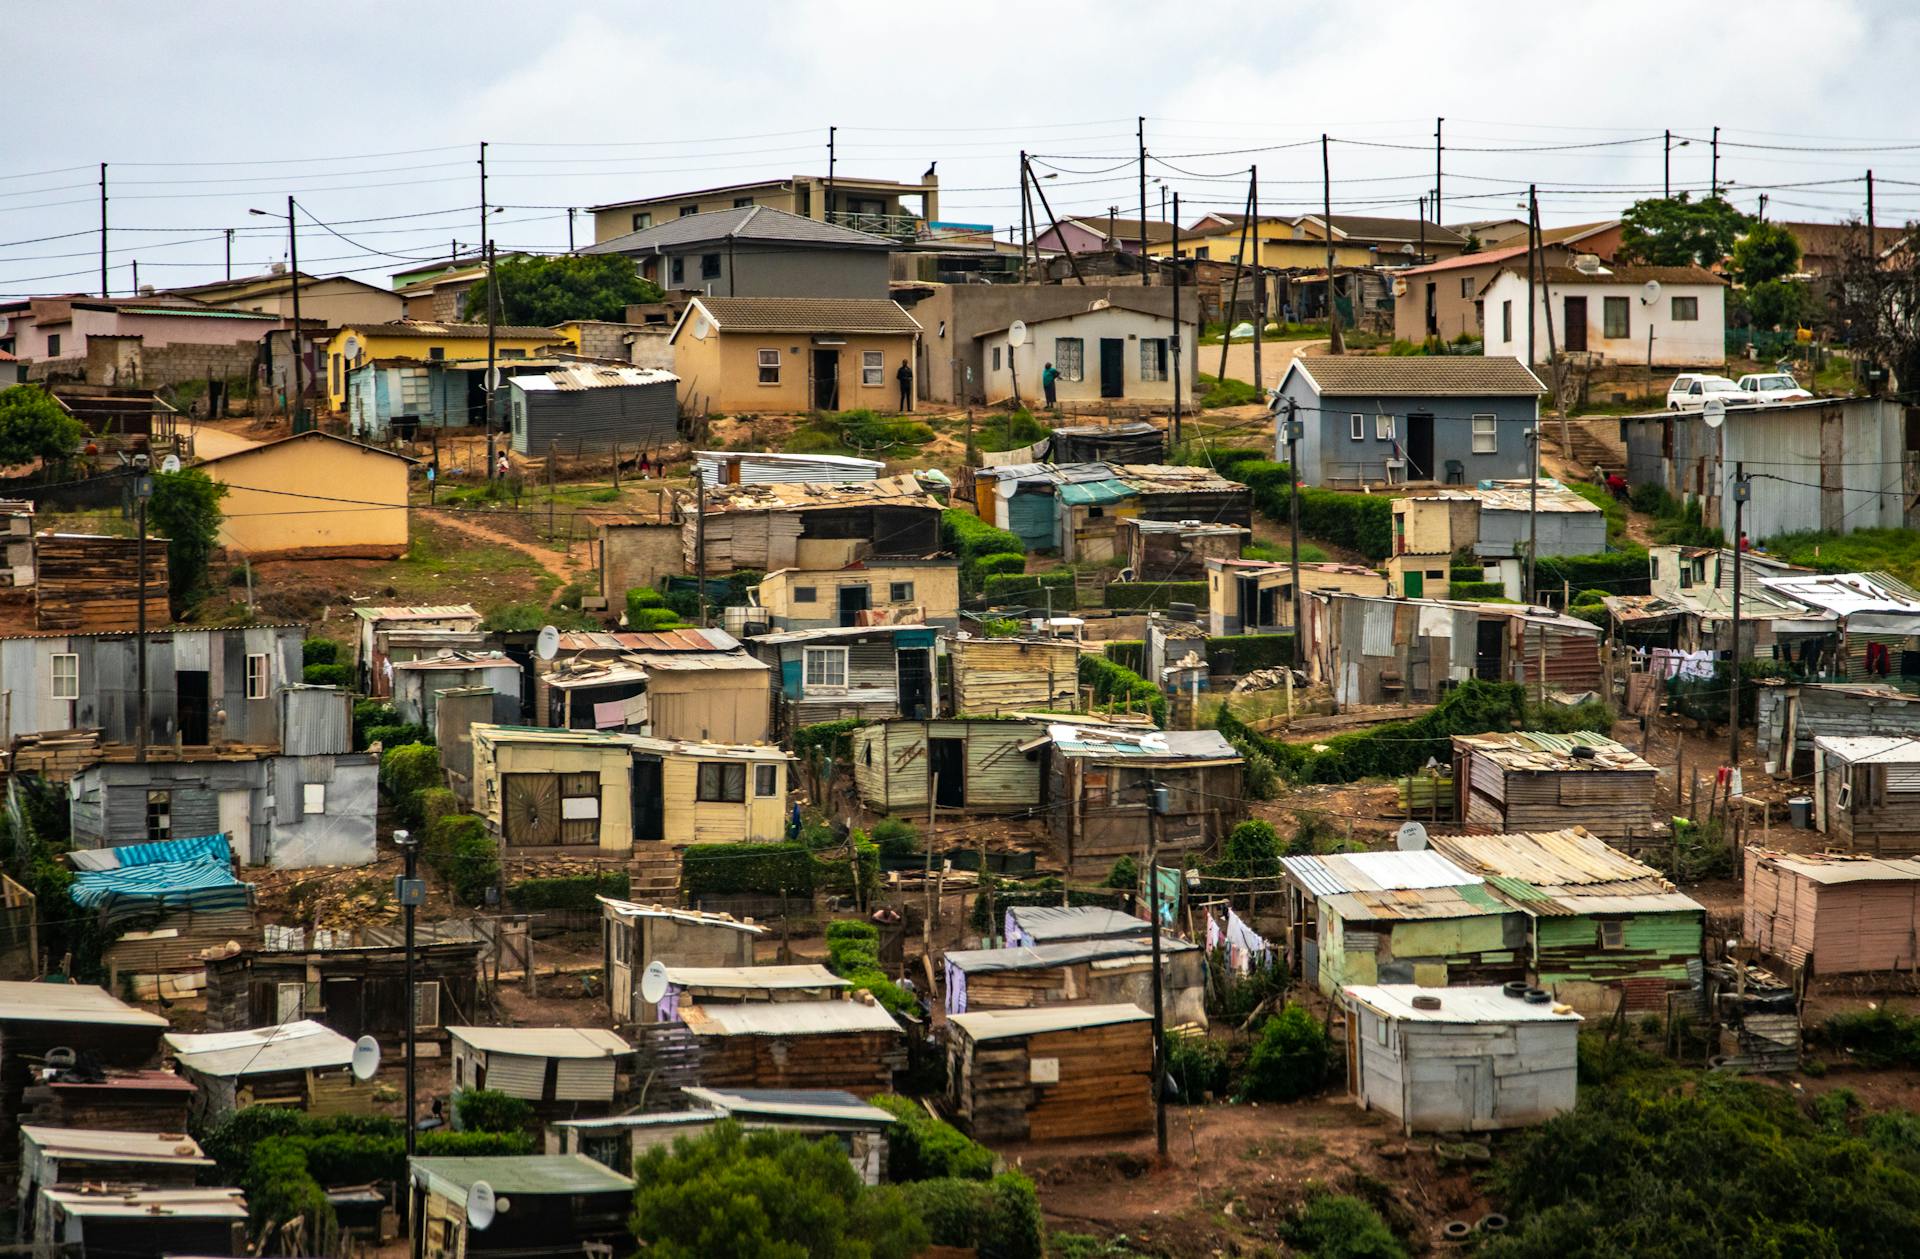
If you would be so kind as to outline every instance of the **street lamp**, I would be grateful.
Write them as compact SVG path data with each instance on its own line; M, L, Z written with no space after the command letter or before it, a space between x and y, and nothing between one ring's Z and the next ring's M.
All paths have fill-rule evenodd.
M284 218L288 225L289 241L289 271L292 289L292 329L290 341L292 364L291 389L289 395L289 408L295 433L300 431L300 400L303 392L302 369L302 328L300 315L299 278L294 196L288 195L285 215L250 207L249 215Z
M404 980L405 990L404 1013L405 1043L405 1148L409 1159L414 1154L416 1141L416 1043L415 922L416 910L425 900L424 882L417 877L418 844L406 829L396 829L391 837L404 856L404 873L396 878L395 893L404 913Z
M1663 145L1663 194L1666 199L1671 199L1670 158L1673 149L1679 147L1686 147L1691 143L1686 138L1674 143L1671 132L1667 130L1664 134Z

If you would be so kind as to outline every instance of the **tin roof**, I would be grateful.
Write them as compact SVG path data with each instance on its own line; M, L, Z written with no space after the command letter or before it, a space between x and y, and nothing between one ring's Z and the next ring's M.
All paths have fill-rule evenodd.
M971 1012L950 1016L947 1021L975 1041L986 1041L1022 1037L1103 1026L1150 1021L1150 1015L1133 1004L1106 1004L1102 1005L1055 1006Z
M1062 723L1049 724L1047 730L1057 752L1066 756L1099 759L1151 760L1159 762L1240 760L1240 755L1221 733L1214 730L1173 731L1140 731L1101 726Z
M1395 502L1444 501L1475 501L1483 510L1552 512L1600 515L1602 509L1557 481L1543 479L1536 489L1530 489L1526 480L1497 482L1488 487L1448 487L1417 492ZM1530 499L1537 499L1537 505L1530 506Z
M463 1205L472 1184L483 1180L498 1194L525 1195L564 1195L623 1192L632 1191L635 1182L583 1154L550 1155L417 1157L411 1160L411 1180Z
M404 320L385 323L353 323L344 325L337 331L371 337L435 339L487 339L490 333L489 324ZM490 330L495 339L518 340L544 340L559 342L566 340L555 329L541 326L499 325Z
M484 618L471 604L455 605L375 606L357 607L351 610L355 616L367 621L412 620L433 620L470 618L477 622Z
M1151 924L1145 920L1109 908L1094 906L1066 906L1029 905L1011 907L1007 913L1026 935L1041 944L1075 938L1134 938L1151 931Z
M521 666L502 652L464 652L451 649L448 655L428 657L392 663L394 671L467 670L495 667L505 667L520 671Z
M1629 749L1603 736L1588 732L1562 734L1549 732L1493 732L1484 734L1452 736L1455 746L1470 748L1475 754L1484 755L1509 772L1634 771L1652 772L1653 767ZM1591 757L1574 756L1573 749L1582 747L1594 749Z
M1920 738L1875 735L1871 736L1819 736L1815 738L1815 748L1836 754L1849 763L1908 764L1920 763Z
M760 242L784 245L879 251L897 248L893 240L824 221L812 219L766 205L751 205L674 217L580 249L580 254L621 253L654 253L720 242Z
M1817 884L1832 885L1865 882L1920 882L1920 858L1887 858L1835 853L1806 854L1765 851L1755 848L1753 853L1762 863L1784 869Z
M163 1038L181 1066L212 1076L240 1076L298 1070L345 1067L351 1063L355 1042L314 1020L301 1020L281 1025L241 1031L194 1034L170 1032Z
M892 1113L861 1101L856 1095L840 1090L727 1089L702 1087L687 1087L682 1090L689 1098L725 1114L752 1117L814 1119L868 1126L885 1126L898 1121Z
M45 1201L67 1216L87 1218L200 1219L246 1220L248 1214L245 1194L237 1188L204 1188L132 1189L98 1186L45 1187L42 1191Z
M1133 496L1136 492L1132 486L1125 481L1115 478L1108 478L1096 481L1062 484L1058 491L1060 501L1069 505L1094 505L1116 502Z
M510 387L529 392L577 392L611 388L677 384L680 378L672 372L661 369L606 365L576 362L542 373L514 375L509 381Z
M1412 984L1353 985L1343 988L1347 997L1387 1018L1413 1022L1478 1025L1525 1022L1581 1022L1583 1017L1568 1008L1556 1013L1556 1003L1533 1003L1506 995L1502 988L1493 986L1430 988ZM1436 1009L1423 1009L1413 1004L1414 997L1433 997L1440 1003Z
M723 967L665 966L668 982L681 987L752 990L767 990L852 987L850 982L817 963L761 966Z
M1432 847L1464 868L1478 872L1501 900L1534 916L1562 916L1591 913L1651 913L1701 911L1701 905L1682 894L1656 869L1602 842L1582 827L1558 831L1510 834L1430 836Z
M1317 896L1329 896L1352 892L1405 891L1450 888L1480 883L1481 879L1432 851L1385 851L1282 858L1284 870Z
M194 1166L210 1166L214 1161L206 1157L197 1142L184 1133L148 1133L55 1127L21 1124L21 1135L46 1154L63 1160L112 1162L167 1163Z
M650 632L586 632L578 631L561 633L559 643L561 651L625 651L680 652L733 651L741 649L740 641L726 631L715 628L688 628Z
M19 981L0 981L0 1021L49 1022L97 1024L146 1028L166 1028L167 1019L129 1006L97 986Z
M1872 572L1843 574L1797 574L1785 576L1762 576L1759 583L1767 589L1801 604L1844 617L1862 613L1901 614L1920 617L1920 593L1888 574Z
M696 459L724 463L762 463L770 465L806 466L813 465L841 467L858 471L864 470L877 474L884 471L885 465L882 461L855 457L824 454L753 451L729 451L695 450L693 454Z
M757 644L778 645L842 639L857 639L874 635L886 636L912 631L928 632L931 627L917 624L834 627L805 630L783 631L756 636L753 641Z
M1150 936L1076 940L1025 946L950 951L944 954L944 961L964 973L970 974L1053 968L1100 961L1131 960L1150 962L1152 943ZM1161 945L1163 956L1196 950L1198 945L1164 936Z
M631 1052L633 1047L611 1031L594 1028L562 1027L491 1027L449 1026L445 1029L451 1036L482 1052L569 1059L594 1059L612 1057Z
M603 907L603 913L626 919L649 918L667 918L685 924L710 926L730 929L754 935L766 934L768 928L749 921L738 920L727 914L663 906L656 904L648 905L598 895L596 899Z
M708 758L735 759L750 761L785 761L791 759L790 753L781 746L765 744L731 744L665 739L631 735L618 735L618 739L639 751L663 754L675 754Z
M905 335L920 332L920 325L898 302L885 298L739 297L699 297L690 302L674 335L696 317L694 310L699 307L721 332L772 332L827 335L888 334Z
M753 511L798 511L870 506L903 507L942 510L942 505L923 488L914 476L906 474L867 481L841 482L757 482L711 489L707 496L705 515Z
M553 1120L548 1123L548 1128L592 1130L609 1130L646 1127L670 1127L714 1123L726 1116L718 1110L704 1108L658 1113L638 1113L588 1118Z
M829 999L809 1001L731 1005L703 1005L682 1011L688 1030L696 1035L730 1036L751 1035L785 1036L877 1032L900 1033L900 1026L884 1008L858 1000Z

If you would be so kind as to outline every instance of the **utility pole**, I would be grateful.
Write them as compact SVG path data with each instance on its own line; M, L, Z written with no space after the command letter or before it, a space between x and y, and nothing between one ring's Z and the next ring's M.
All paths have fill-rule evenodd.
M396 898L403 907L404 918L405 1048L405 1147L410 1158L415 1151L417 1122L416 1059L417 991L415 977L415 930L416 908L424 897L424 888L417 877L418 846L406 830L395 830L393 840L404 856L404 873L400 880Z
M1298 418L1298 402L1290 397L1286 402L1285 431L1289 477L1289 515L1292 643L1291 648L1292 664L1296 667L1302 666L1302 600L1299 565L1299 503L1297 493L1297 441L1302 434L1303 424Z
M1426 236L1426 209L1427 199L1424 195L1418 198L1419 250L1416 265L1423 265L1426 260L1427 241Z
M487 184L486 153L489 143L484 141L479 143L479 167L480 189L479 222L480 234L477 239L483 243L489 241ZM489 270L489 282L492 274Z
M829 126L829 168L825 194L825 204L823 208L822 221L831 222L835 184L837 152L837 126Z
M1085 280L1078 267L1077 260L1071 244L1061 231L1059 222L1046 197L1041 181L1032 175L1030 163L1022 151L1022 172L1023 186L1030 189L1039 199L1041 208L1047 213L1056 241L1064 251L1072 274L1077 284L1084 286ZM1037 218L1032 225L1037 233ZM1031 217L1031 206L1029 201L1028 212Z
M1671 129L1663 131L1663 198L1671 200Z
M1146 150L1144 140L1144 116L1137 116L1138 185L1139 189L1139 244L1141 284L1145 287L1149 282L1147 244L1147 199Z
M1344 354L1344 339L1339 319L1335 296L1335 252L1331 221L1329 144L1327 135L1323 132L1321 139L1323 166L1323 233L1326 243L1326 301L1330 340L1329 354Z
M1539 470L1539 411L1537 401L1535 422L1526 439L1529 461L1528 479L1529 487L1529 541L1525 589L1526 603L1533 604L1536 595L1537 527L1537 497ZM1538 246L1536 233L1537 205L1535 185L1529 185L1528 254L1528 366L1531 371L1533 331L1534 284Z
M1252 214L1252 189L1250 185L1236 259L1230 298L1223 316L1223 332L1218 377L1224 381L1227 375L1228 353L1231 340L1230 331L1237 307L1242 278L1246 269L1249 233L1253 225ZM1254 384L1259 385L1258 372Z
M696 572L699 623L703 628L707 622L707 591L706 578L707 568L704 542L705 534L706 476L697 463L695 467L696 494Z
M227 228L225 232L225 280L232 281L232 251L235 229Z
M484 418L488 447L488 461L487 476L491 479L495 474L496 448L494 394L496 372L498 287L494 261L493 242L488 238L485 243L487 299L487 366L483 392L486 413Z
M287 214L289 233L289 268L293 327L290 335L292 392L290 396L290 408L293 431L300 431L300 402L303 397L302 363L303 357L303 334L300 312L300 291L294 197L289 194Z
M1720 127L1716 125L1712 129L1711 145L1712 149L1711 172L1710 186L1711 190L1711 198L1719 198L1718 169L1719 154L1718 150Z
M108 270L108 220L107 163L101 162L99 166L100 255L100 296L104 300L110 296Z
M571 255L575 250L575 220L576 208L569 206L567 210L568 251Z
M1729 766L1737 770L1739 762L1741 640L1740 627L1744 544L1743 525L1743 511L1750 494L1750 482L1744 475L1744 462L1737 462L1732 490L1735 529L1733 579L1731 603L1731 654L1729 680Z
M1261 248L1258 179L1258 168L1255 164L1250 170L1250 193L1252 233L1253 269L1255 279L1253 361L1256 389L1265 390L1262 366L1262 341L1264 324L1266 320L1266 288L1261 260Z
M149 582L147 558L147 508L152 489L151 467L137 474L134 483L137 513L137 553L138 583L136 645L137 697L135 759L137 763L146 763L149 734L149 711L147 609Z
M1146 870L1151 931L1154 1058L1153 1096L1155 1100L1157 1149L1160 1158L1165 1159L1168 1151L1165 1085L1166 1077L1166 1045L1162 985L1162 931L1158 892L1157 857L1161 831L1169 800L1168 789L1156 780L1147 784L1149 796L1149 833Z
M1877 234L1875 221L1874 180L1873 172L1870 168L1866 173L1866 216L1869 238L1869 259L1877 257Z
M137 297L139 294L138 263L137 258L132 260L131 266L132 270L132 294Z
M1170 343L1173 390L1174 394L1170 436L1172 448L1180 444L1182 411L1182 352L1180 315L1179 198L1177 192L1173 198L1173 218L1171 222L1172 308L1172 323Z
M1769 199L1768 194L1760 193L1758 200L1758 217L1761 221L1765 221L1767 203ZM1871 172L1869 172L1869 186L1871 186Z
M1442 199L1443 116L1436 119L1435 143L1435 177L1433 210L1436 226L1443 222Z

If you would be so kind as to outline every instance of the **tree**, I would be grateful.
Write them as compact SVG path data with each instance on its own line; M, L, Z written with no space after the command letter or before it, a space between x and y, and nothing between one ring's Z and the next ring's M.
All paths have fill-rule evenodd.
M1845 337L1858 356L1890 369L1902 389L1920 383L1920 253L1903 244L1881 256L1871 249L1867 230L1856 220L1847 225L1858 230L1850 231L1839 262L1833 300ZM1920 229L1920 223L1909 223L1900 239L1911 240Z
M67 458L78 448L86 433L80 422L68 415L49 394L37 386L23 384L0 390L0 467L29 463L37 459L52 462Z
M1621 253L1623 260L1653 265L1676 266L1695 265L1710 266L1724 260L1750 219L1718 196L1694 203L1686 193L1670 199L1639 200L1623 216Z
M169 591L174 616L180 615L205 578L208 561L218 536L222 518L220 503L228 488L195 468L174 473L160 473L153 475L153 491L147 509L149 530L168 539Z
M799 1133L766 1131L749 1134L729 1120L701 1137L647 1150L635 1163L636 1195L631 1227L650 1259L697 1259L724 1254L742 1259L907 1259L929 1244L929 1231L894 1186L865 1187L844 1152L831 1138L811 1142Z
M1770 279L1750 286L1744 293L1746 308L1751 326L1760 329L1770 329L1798 325L1808 305L1806 285L1787 279Z
M569 320L624 320L627 305L658 301L663 295L658 287L640 276L632 259L616 254L547 256L514 256L495 260L493 277L474 285L466 295L463 312L465 319L483 321L486 317L486 302L497 281L501 298L495 314L499 323L548 327Z
M1789 276L1798 271L1801 255L1799 242L1792 232L1780 224L1760 220L1755 222L1734 242L1731 252L1731 272L1743 284L1750 287Z

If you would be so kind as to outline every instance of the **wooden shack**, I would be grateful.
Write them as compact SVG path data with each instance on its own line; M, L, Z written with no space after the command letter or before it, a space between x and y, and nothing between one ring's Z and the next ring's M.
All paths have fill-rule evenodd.
M1604 839L1643 839L1655 835L1654 767L1630 750L1608 738L1593 733L1499 732L1452 736L1457 816L1470 828L1509 832L1552 832L1579 826Z
M626 1221L633 1206L633 1180L582 1154L501 1156L417 1157L409 1160L409 1204L405 1215L412 1223L411 1255L419 1259L455 1259L492 1253L505 1256L605 1254L632 1245ZM467 1202L474 1183L485 1180L497 1197L509 1200L511 1209L499 1212L484 1231L469 1224Z
M109 1131L21 1125L19 1197L15 1209L21 1237L50 1238L53 1226L43 1190L84 1184L159 1187L191 1187L202 1172L215 1164L185 1131Z
M1151 932L1149 921L1113 909L1097 906L1026 905L1009 907L1004 913L1002 925L1007 946L1036 948L1047 945L1086 941L1137 939Z
M50 1049L68 1047L103 1068L136 1068L155 1064L167 1021L159 1015L134 1008L94 985L10 981L0 983L0 1166L18 1158L17 1126L22 1114L22 1095Z
M960 1125L982 1143L1019 1142L1130 1136L1153 1126L1151 1016L1130 1003L1119 1004L973 1012L954 1016L947 1021L949 1107Z
M408 1009L405 975L407 950L400 946L361 946L340 948L252 949L207 961L206 1027L210 1031L241 1031L311 1017L352 1040L367 1034L389 1044L404 1036ZM479 1007L478 957L483 946L475 940L419 944L414 948L415 983L411 1012L420 1038L444 1041L446 1022L468 1016Z
M36 629L81 632L132 632L139 627L141 589L140 540L118 537L41 532L34 539L34 603ZM166 539L149 537L146 542L146 625L153 629L171 622Z
M1206 578L1208 560L1237 559L1244 543L1252 536L1249 528L1194 519L1177 521L1124 518L1118 521L1117 545L1125 567L1133 572L1132 581L1198 581Z
M984 1010L1129 1003L1150 1012L1153 1004L1151 939L1138 937L1026 946L949 951L944 955L945 1007L950 1016ZM1162 941L1163 1006L1168 1024L1207 1026L1205 954L1197 945L1168 937Z
M686 495L680 503L686 571L719 575L747 569L766 573L786 569L833 570L870 557L925 557L941 552L940 505L911 474L851 483L748 483L711 487L704 496L704 532L701 526L700 500Z
M360 624L355 646L355 664L359 691L371 697L382 698L392 695L393 677L388 664L436 656L443 650L482 650L486 637L481 614L469 604L454 605L365 606L352 609Z
M1920 860L1859 855L1785 853L1750 846L1745 852L1743 942L1792 967L1808 967L1816 976L1911 972L1920 961Z
M1536 1004L1493 987L1426 988L1414 985L1348 986L1343 993L1353 1014L1347 1021L1348 1087L1366 1109L1378 1108L1400 1121L1404 1132L1477 1132L1531 1126L1575 1108L1576 1055L1581 1016L1558 1002Z
M684 1022L701 1048L700 1084L708 1087L842 1089L861 1097L892 1090L894 1073L906 1066L905 1036L899 1024L880 1006L858 999L779 1003L695 1006L682 1011Z
M192 1084L171 1071L160 1069L106 1069L102 1071L75 1069L44 1071L21 1095L22 1120L41 1126L66 1129L161 1132L185 1132L190 1105L197 1093Z
M115 935L101 953L112 987L147 999L157 993L171 999L195 996L204 985L205 952L219 949L229 940L250 938L254 932L253 887L232 874L233 855L227 835L217 834L162 842L73 851L68 858L77 869L69 892L75 910L95 917Z
M930 717L938 708L938 690L936 673L937 633L931 627L906 625L847 627L782 631L755 637L749 644L755 655L779 671L775 683L792 727L850 718L872 721L896 717Z
M602 914L603 954L611 1019L618 1026L649 1020L649 1008L655 1004L644 999L639 989L648 966L657 961L673 966L713 968L753 967L756 940L768 933L765 927L727 915L598 896Z
M1024 638L954 638L947 645L954 716L1000 715L1022 712L1070 712L1078 710L1078 678L1079 644L1062 639Z
M635 1155L683 1136L696 1137L723 1120L732 1120L748 1131L792 1131L812 1139L833 1138L846 1150L850 1162L865 1184L876 1185L884 1181L888 1148L886 1130L899 1121L892 1113L871 1105L844 1091L821 1089L725 1089L690 1087L681 1090L693 1109L553 1122L546 1127L547 1154L580 1153L617 1170L632 1167Z
M1121 855L1138 859L1146 850L1150 826L1149 782L1156 782L1168 789L1168 809L1158 820L1160 851L1164 859L1205 850L1221 840L1244 813L1244 760L1217 730L1155 731L1056 724L1048 727L1049 763L1043 796L1049 830L1059 845L1071 879L1102 879Z
M196 1034L169 1033L165 1038L177 1071L197 1087L193 1112L196 1130L207 1130L236 1111L252 1105L267 1105L321 1115L368 1114L373 1110L373 1087L355 1080L350 1069L355 1041L309 1018L250 1030Z
M526 1100L542 1120L604 1114L612 1110L620 1058L632 1052L632 1046L611 1031L594 1028L560 1027L493 1027L449 1026L453 1089L491 1090Z
M80 1185L48 1189L42 1197L46 1234L36 1238L35 1254L70 1256L74 1259L117 1259L122 1256L245 1254L249 1204L239 1188L209 1187L135 1188Z
M1827 835L1831 846L1845 851L1897 856L1920 853L1920 737L1871 735L1867 736L1823 736L1815 739L1813 796L1816 828Z
M1755 743L1759 757L1783 775L1799 776L1812 772L1815 739L1824 736L1896 735L1920 738L1920 696L1904 692L1888 682L1783 683L1761 682L1756 699Z
M1041 801L1042 779L1036 750L1029 746L1046 738L1042 731L1027 721L983 719L919 721L901 719L868 724L852 732L853 780L863 802L876 811L925 816L931 793L940 808L975 813L1018 813L1032 810Z
M656 1003L642 1003L640 1022L681 1020L683 1011L698 1006L816 1001L844 998L853 985L820 964L713 967L672 965L657 961L651 964L666 990Z
M1548 609L1516 605L1328 593L1311 595L1303 604L1303 649L1311 681L1331 687L1336 705L1367 705L1394 702L1438 702L1453 685L1470 678L1516 682L1566 692L1599 691L1604 684L1601 628Z

